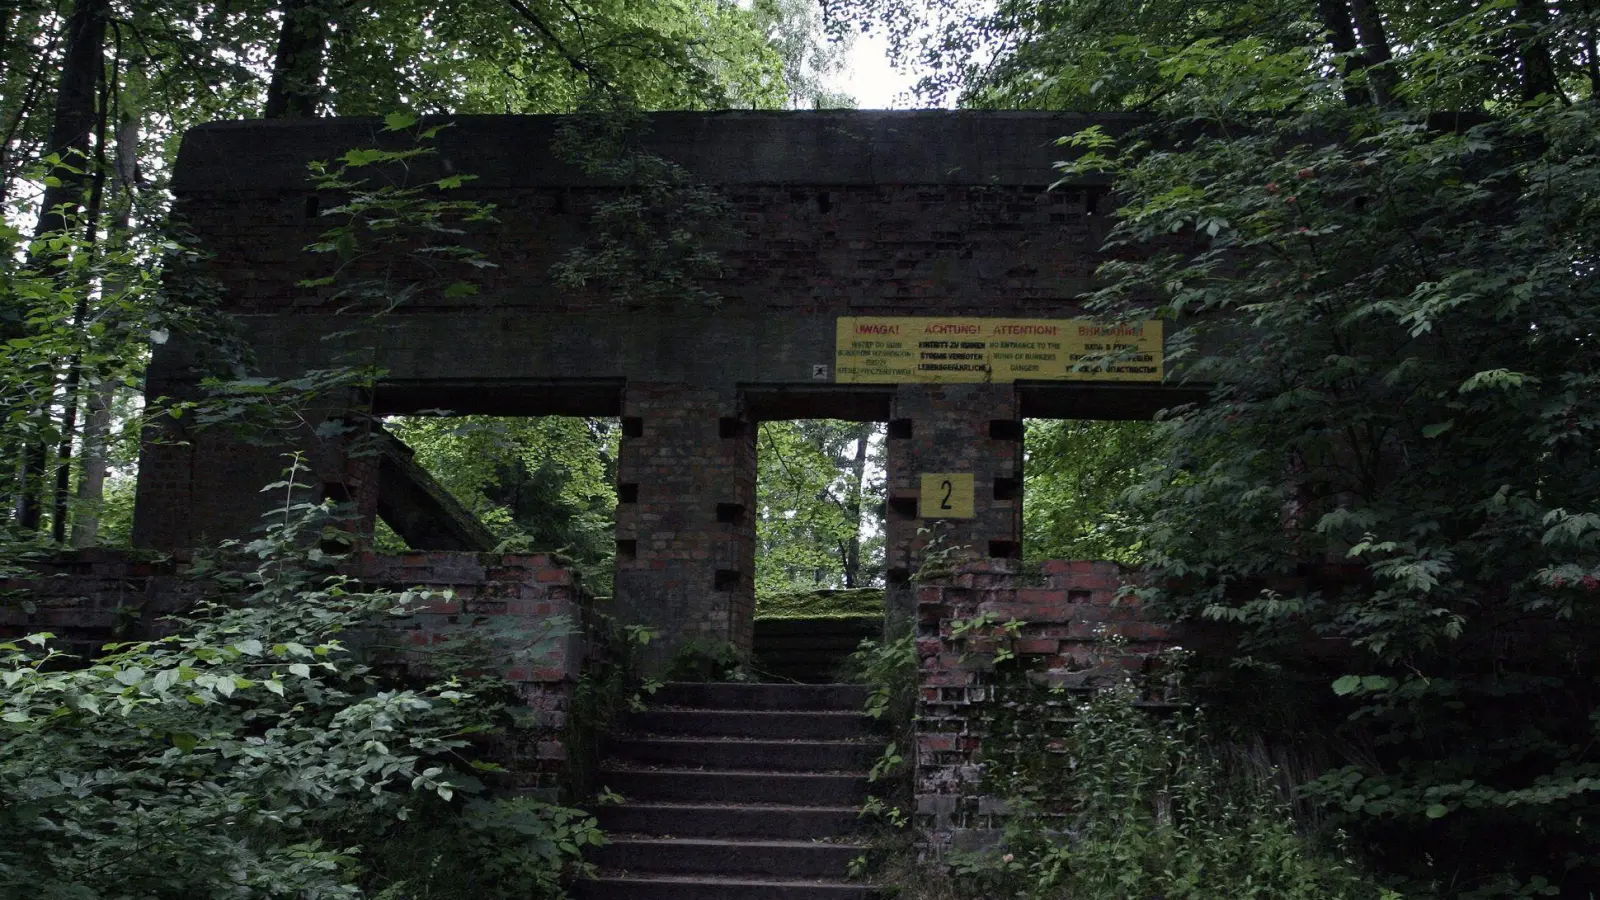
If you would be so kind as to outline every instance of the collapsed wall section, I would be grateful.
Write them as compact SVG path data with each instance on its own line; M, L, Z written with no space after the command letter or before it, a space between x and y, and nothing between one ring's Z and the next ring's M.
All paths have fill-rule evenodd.
M1166 699L1159 677L1161 652L1174 646L1173 626L1147 618L1134 598L1117 596L1127 576L1117 563L1047 561L1025 578L1016 563L1002 559L963 563L946 577L917 587L916 601L919 684L915 738L913 822L926 849L934 853L982 847L997 838L1007 810L989 787L985 768L995 764L1006 735L988 733L992 713L1007 702L996 674L997 659L1008 653L1007 665L1041 684L1073 691L1093 690L1125 677L1141 678L1148 701L1160 706Z
M533 714L536 727L515 740L498 738L489 751L508 771L500 786L512 790L555 791L566 773L572 693L598 641L584 639L591 623L586 600L572 573L545 556L438 552L352 558L338 570L368 588L429 591L433 597L390 625L402 652L394 659L420 671L429 657L426 651L464 640L478 645L510 681L518 698ZM161 617L182 612L207 594L206 581L188 575L183 561L144 559L115 550L76 551L55 561L36 564L33 576L0 580L0 641L48 631L58 636L54 645L84 661L97 657L105 644L161 637L170 627Z

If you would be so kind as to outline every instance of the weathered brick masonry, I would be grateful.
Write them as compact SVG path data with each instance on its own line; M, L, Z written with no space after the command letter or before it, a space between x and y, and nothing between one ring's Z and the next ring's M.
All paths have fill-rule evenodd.
M435 598L395 624L401 647L434 646L453 639L478 637L485 643L527 707L535 713L536 731L527 741L498 743L492 751L509 772L509 788L552 788L563 771L567 757L566 737L572 691L586 661L587 643L582 638L587 616L582 593L571 572L542 555L450 553L415 553L396 556L369 555L352 561L340 571L371 587L401 590L416 588L435 593ZM94 658L105 643L157 636L163 631L161 617L181 610L200 596L200 584L184 576L182 562L145 562L114 551L78 551L38 567L38 577L0 581L0 595L26 599L27 603L0 603L0 639L47 631L58 635L60 648L83 658ZM401 654L413 664L423 657Z
M973 471L977 485L977 518L949 523L951 542L1004 558L1019 550L1022 415L1139 419L1173 398L1163 386L1071 383L947 386L834 384L835 319L849 315L1072 317L1097 265L1108 218L1103 185L1087 182L1046 190L1057 178L1058 138L1094 122L1118 132L1135 121L1126 117L994 112L672 114L651 115L640 146L681 164L732 203L736 236L717 240L725 274L702 284L721 300L622 306L600 286L570 291L552 282L551 266L590 237L592 211L621 189L577 170L553 152L554 117L462 117L439 136L433 167L476 177L458 196L494 203L500 221L473 236L497 268L485 273L479 294L447 300L429 291L376 323L341 312L327 290L299 287L302 278L327 274L329 261L302 251L330 222L316 214L337 200L310 190L305 164L385 141L372 120L222 123L188 133L173 180L177 212L212 257L199 272L219 283L264 376L290 376L348 361L376 364L388 373L372 401L378 415L444 407L461 413L622 415L617 602L628 617L663 628L671 641L694 635L748 646L754 546L754 428L763 419L824 417L891 421L889 534L896 609L909 612L907 578L920 564L916 494L920 471ZM260 510L259 485L275 479L282 461L273 450L175 426L172 441L144 447L134 535L139 546L174 549L249 532ZM309 433L285 437L285 447L309 448L325 493L352 500L365 514L377 509L370 463L316 445ZM151 395L193 393L205 366L181 337L156 349L147 386Z
M1003 808L983 790L985 755L984 707L1000 702L989 662L1002 640L1036 676L1065 688L1090 688L1108 679L1143 673L1161 651L1173 645L1171 626L1147 620L1134 600L1115 596L1125 577L1119 565L1103 562L1045 562L1038 577L1022 578L1014 561L990 560L965 563L947 580L917 587L917 646L921 683L915 753L915 827L933 852L978 842L1000 824ZM956 636L955 623L972 621L988 612L1000 623L1015 619L1025 623L1015 637L997 635L994 628L975 636ZM1106 636L1121 636L1121 646L1107 644Z

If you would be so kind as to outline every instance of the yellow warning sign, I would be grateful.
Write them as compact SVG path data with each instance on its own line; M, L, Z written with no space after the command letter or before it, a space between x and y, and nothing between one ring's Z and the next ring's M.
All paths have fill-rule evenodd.
M985 382L1007 383L1020 380L1125 381L1161 382L1164 373L1163 323L1158 320L1108 326L1094 321L985 318L842 317L837 320L835 381L844 383Z
M920 518L975 518L975 500L974 477L971 473L924 473L921 478Z

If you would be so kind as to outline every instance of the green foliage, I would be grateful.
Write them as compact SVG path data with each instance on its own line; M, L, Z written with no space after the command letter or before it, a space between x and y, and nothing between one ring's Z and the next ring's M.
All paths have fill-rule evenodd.
M882 583L883 429L880 425L829 420L763 421L758 435L757 594L773 594L822 588L856 588Z
M494 222L492 205L476 200L451 199L451 193L475 177L457 172L434 178L412 178L420 162L437 154L430 144L447 124L424 125L410 112L390 112L379 135L393 135L393 146L353 147L336 160L311 162L312 184L320 193L346 199L319 214L329 223L307 251L330 256L335 263L329 274L301 281L299 287L321 289L346 312L359 310L376 317L418 300L452 300L477 294L477 284L460 275L496 266L470 242L471 234Z
M773 593L758 593L756 597L756 619L831 618L861 618L881 621L884 613L884 590L880 588L858 588L847 590L792 591Z
M592 282L605 289L620 307L688 311L718 307L721 298L701 283L724 274L715 245L729 243L736 215L722 193L697 181L682 165L641 149L636 142L648 123L634 110L573 116L562 124L555 151L587 173L619 186L617 196L597 202L592 214L592 237L552 268L556 283L579 291Z
M864 711L871 718L902 728L909 728L919 690L919 668L914 635L908 635L888 642L864 640L850 658L850 673L852 680L869 686L871 690Z
M1162 719L1134 705L1141 691L1127 680L1079 700L1020 678L1001 688L1000 703L986 704L985 788L1005 798L1008 817L999 849L952 854L953 877L972 896L1046 898L1175 898L1250 897L1277 900L1399 899L1360 876L1351 862L1327 854L1297 833L1296 823L1268 777L1225 770L1206 741L1202 720L1188 711Z
M1150 422L1105 422L1058 420L1031 420L1027 422L1023 513L1024 547L1026 559L1109 560L1127 564L1139 561L1137 526L1120 502L1125 491L1141 482L1144 470L1160 452L1158 430Z
M597 783L596 767L600 761L605 738L629 712L643 709L643 696L656 692L663 682L644 678L642 674L642 655L658 633L641 626L624 626L608 615L591 610L586 614L588 657L573 692L568 715L566 777L570 792L577 797L595 796L595 803L613 802L617 796L607 786Z
M85 526L98 510L92 488L81 505L68 499L83 482L81 457L92 398L110 394L119 407L113 431L134 436L167 412L153 403L144 415L128 414L125 401L139 393L149 346L179 335L207 369L236 381L249 370L238 341L213 316L217 293L192 275L186 241L167 232L171 176L182 132L205 122L257 117L282 43L283 0L245 0L221 5L178 0L0 4L0 119L7 123L0 153L0 203L9 224L0 233L0 430L0 456L28 459L0 480L8 511L19 496L41 500L43 524L65 534L68 517ZM488 209L433 192L460 186L470 174L417 179L417 149L387 141L401 132L424 138L437 130L408 114L569 113L584 109L780 108L824 60L816 18L788 2L755 9L722 0L600 0L575 4L516 0L336 2L295 3L295 19L321 23L328 39L298 76L318 89L313 112L385 117L386 141L327 162L318 179L332 225L315 247L333 262L308 288L372 313L427 296L459 302L474 290L453 264L489 266L465 238L489 225ZM84 149L56 153L54 129L72 10L93 7L111 20L105 41L81 59L105 58L85 70L87 120L71 124ZM726 217L681 215L695 204L650 206L663 198L647 191L622 215L601 215L600 229L623 244L625 226L666 218L674 225L651 233L673 253L697 259L705 247L695 236ZM42 187L61 187L64 174L82 177L63 229L30 238L15 225L36 219ZM671 199L693 199L715 214L717 197L672 177ZM223 397L210 423L242 417L241 396ZM640 253L626 259L653 273L662 254ZM119 473L131 474L132 456L124 452L111 460ZM373 360L352 358L341 362L380 370ZM170 414L184 416L195 408L179 403Z
M500 538L502 552L557 552L573 562L587 588L602 595L609 593L613 572L617 449L621 431L615 419L428 415L389 418L386 427L415 451L415 459Z
M340 525L329 508L289 501L260 538L232 548L243 566L195 567L206 597L191 612L170 622L171 637L110 647L97 660L67 661L50 648L48 634L1 646L0 810L8 840L0 851L0 894L49 898L135 898L182 895L229 897L499 897L556 896L561 873L577 865L580 846L601 842L592 818L531 799L498 799L486 793L478 774L495 769L478 754L481 741L508 728L509 685L491 678L453 678L412 686L376 667L390 623L427 595L368 591L333 573L319 547Z
M661 677L662 681L683 682L740 682L752 680L748 659L733 642L711 640L698 636L693 636L679 644Z
M1108 285L1093 298L1108 315L1146 315L1148 302L1181 327L1168 346L1188 380L1214 385L1210 404L1177 410L1161 427L1166 460L1133 494L1148 584L1140 593L1167 614L1229 622L1243 633L1242 661L1294 666L1317 638L1352 650L1329 690L1344 699L1346 754L1307 788L1382 866L1409 876L1408 891L1463 897L1584 895L1600 886L1594 748L1600 715L1592 668L1600 618L1599 354L1600 290L1593 276L1600 222L1600 110L1593 100L1515 102L1491 62L1474 51L1496 14L1482 9L1441 23L1390 68L1404 106L1347 105L1339 84L1321 77L1315 65L1245 67L1240 45L1192 50L1215 58L1217 80L1183 83L1193 109L1103 150L1093 134L1075 142L1087 153L1066 170L1111 169L1125 202L1111 240L1120 258L1102 268ZM1471 97L1493 98L1481 112L1437 114L1427 104Z
M911 806L913 768L905 757L906 750L916 747L914 724L915 707L920 694L919 662L914 635L906 635L891 641L864 640L850 657L846 668L847 676L851 681L868 686L870 690L863 710L886 734L888 741L883 752L868 770L873 792L861 813L863 819L887 825L890 830L880 841L880 851L903 850Z

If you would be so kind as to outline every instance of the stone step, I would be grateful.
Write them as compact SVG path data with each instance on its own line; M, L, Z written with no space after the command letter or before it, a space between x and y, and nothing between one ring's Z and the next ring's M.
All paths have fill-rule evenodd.
M803 739L822 740L864 738L870 735L869 727L872 721L859 712L796 712L753 710L652 709L629 716L627 726L632 733L660 735L711 736L744 737L758 739Z
M860 710L866 701L868 691L865 686L845 684L809 684L697 683L676 682L663 685L648 699L649 705L709 709L791 711L845 711Z
M607 832L636 834L658 837L731 838L804 841L834 839L847 835L860 825L859 810L851 807L784 806L768 805L741 806L706 804L681 804L629 802L596 810L599 826Z
M878 638L882 636L884 625L882 615L870 617L823 617L801 618L759 618L754 621L753 635L756 642L793 635L848 634L861 638Z
M820 878L843 880L847 878L850 862L866 852L865 845L785 840L735 840L622 837L612 839L610 843L589 855L590 860L604 869L631 873L696 874L791 879Z
M883 752L882 742L873 741L784 741L723 738L670 738L629 736L615 739L609 744L612 759L661 766L741 771L834 772L865 773Z
M632 800L648 802L718 802L736 804L775 804L795 806L852 806L864 802L869 784L864 775L838 774L818 774L764 771L746 772L721 772L684 769L633 769L613 767L599 771L597 783Z
M853 652L861 643L861 636L853 631L814 631L814 633L774 634L770 637L756 637L754 650L758 653L770 653L776 650L842 650L847 653Z
M818 651L785 651L776 653L761 653L753 657L752 664L764 673L809 684L815 684L836 681L847 664L846 654L842 652Z
M578 882L573 891L576 900L871 900L881 895L874 886L830 881L760 879L731 877L654 875L650 876L627 876L605 873L599 877Z

